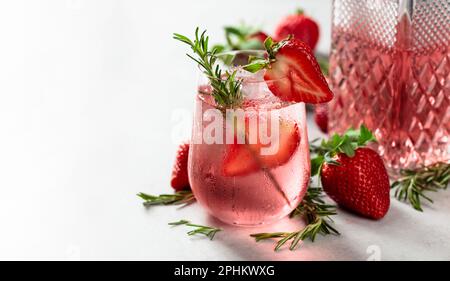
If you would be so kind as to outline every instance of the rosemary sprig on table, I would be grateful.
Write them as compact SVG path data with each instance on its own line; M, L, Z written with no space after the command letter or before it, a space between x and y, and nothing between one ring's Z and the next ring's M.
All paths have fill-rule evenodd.
M222 107L227 108L238 106L241 104L243 97L241 91L241 82L236 76L237 71L223 73L222 70L217 62L218 57L217 54L218 48L209 49L209 38L206 34L206 30L199 34L199 28L196 28L195 34L195 38L193 41L187 37L183 35L175 33L174 34L173 38L190 46L196 57L189 54L186 55L199 64L199 65L203 70L204 74L209 78L212 89L213 89L212 94L217 104Z
M144 193L136 194L144 200L144 206L148 207L158 205L176 205L189 204L194 202L195 198L191 190L184 190L183 191L179 191L173 194L163 194L155 196L156 195L151 195Z
M190 221L186 220L179 220L181 221L172 222L168 224L174 226L185 225L190 227L194 227L195 229L188 232L187 234L190 236L198 234L201 234L207 236L212 241L214 237L217 232L222 231L220 230L222 229L213 227L200 225L196 224L192 224Z
M413 208L419 211L423 211L422 206L422 199L433 203L433 200L426 195L425 192L430 191L436 191L442 189L446 189L450 179L450 164L446 163L438 163L433 165L413 170L401 170L401 176L399 179L392 183L391 188L395 190L395 197L401 201L407 201L411 204Z
M282 238L277 242L274 251L278 250L289 241L291 242L289 248L291 250L295 250L299 242L308 239L313 242L316 238L317 234L326 235L330 234L339 235L340 233L333 227L331 225L333 221L330 216L336 215L336 207L333 205L329 205L324 202L322 198L323 196L323 192L322 188L316 187L310 187L307 192L304 198L297 208L289 215L292 218L300 215L305 221L307 225L303 229L293 232L256 233L251 235L257 242L263 240L277 238Z

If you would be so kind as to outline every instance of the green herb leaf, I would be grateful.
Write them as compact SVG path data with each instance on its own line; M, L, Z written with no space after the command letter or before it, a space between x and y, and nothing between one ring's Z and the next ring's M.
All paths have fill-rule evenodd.
M320 175L320 170L324 162L325 163L339 165L339 163L335 160L335 156L339 153L343 153L349 157L353 157L358 148L366 146L369 142L376 141L374 135L362 124L359 130L349 129L343 134L334 134L327 140L323 139L320 145L313 143L310 145L311 153L316 155L311 160L311 176Z
M320 152L323 154L324 152L329 154L329 158L330 158L339 152L345 153L348 157L353 157L354 153L357 148L366 146L369 142L376 141L374 135L362 124L359 130L350 129L346 131L343 135L335 134L328 140L323 140L321 146Z
M329 76L329 64L328 57L318 56L316 56L316 58L322 71L322 72L326 77Z
M440 190L447 189L450 178L450 164L446 163L437 163L423 168L412 170L408 169L400 170L401 177L392 183L391 188L395 191L394 195L398 200L408 202L416 210L422 212L422 199L427 201L433 203L432 199L425 195L426 192L430 191L434 192Z
M224 29L226 34L229 35L234 35L242 39L243 39L248 35L248 31L246 28L240 27L226 26Z
M243 67L245 70L250 72L255 73L267 67L268 63L268 61L263 59L256 59L258 60L253 60L252 62L248 64Z
M169 223L169 225L175 226L184 225L195 228L194 229L194 230L189 231L187 234L190 236L194 235L199 234L207 236L212 241L214 237L217 232L222 231L220 230L222 229L213 227L200 225L196 224L192 224L190 221L186 220L180 220L178 221Z
M225 45L217 44L215 45L214 45L212 49L215 50L216 53L218 54L223 52L226 51L226 47Z
M156 195L150 195L145 193L141 193L137 194L137 196L144 200L144 206L149 207L157 205L174 205L189 204L195 201L194 195L193 195L191 191L185 190L187 191L179 191L173 194L163 194L155 196Z
M273 55L272 50L274 43L273 39L269 36L264 42L264 46L265 48L268 52L270 56L270 57L274 57L274 53Z
M180 225L184 225L189 223L189 221L187 220L180 220L178 221L169 223L167 224L175 226Z
M359 132L358 144L359 146L363 146L370 142L376 142L376 138L375 137L372 133L366 126L362 125L361 126Z
M199 27L195 31L195 38L193 41L181 34L174 33L174 39L189 45L196 56L196 58L188 54L189 57L201 66L205 75L209 78L212 89L213 87L212 95L219 107L228 108L238 106L240 105L243 99L241 91L241 80L235 80L236 70L232 73L223 73L218 64L216 64L217 58L217 49L210 50L208 46L209 38L206 34L206 30L199 35Z
M269 56L268 61L271 62L275 61L277 52L278 52L280 48L281 48L292 38L291 35L286 38L287 39L282 40L279 42L274 41L271 37L267 37L264 43L264 46Z
M324 148L328 148L331 151L335 151L339 148L343 141L343 136L337 135L339 134L334 134L328 141L328 142L324 140L323 144L322 144Z
M314 187L310 187L301 203L299 205L290 215L291 218L298 216L301 216L306 222L306 227L298 231L292 232L257 233L249 235L252 237L258 242L263 240L277 238L281 238L276 244L274 251L278 250L289 241L291 242L289 248L291 250L295 250L297 247L300 241L304 241L308 239L314 242L318 234L325 235L333 234L334 235L339 235L339 233L332 225L333 222L330 216L336 215L336 206L325 204L322 198L323 196L323 192L322 188Z
M252 38L252 35L261 30L259 28L243 24L238 26L228 26L224 27L225 38L227 43L223 45L218 49L217 54L225 51L242 50L259 50L264 49L263 44L258 40ZM219 58L222 59L222 57Z
M348 136L344 136L343 140L339 147L339 150L344 153L349 157L353 157L355 154L355 150L352 144L351 140Z
M318 175L320 171L325 160L323 155L319 155L311 159L311 176L313 176Z

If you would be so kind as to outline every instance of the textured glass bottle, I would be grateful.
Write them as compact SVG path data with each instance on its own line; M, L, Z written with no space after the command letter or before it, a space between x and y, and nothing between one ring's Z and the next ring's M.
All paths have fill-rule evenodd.
M330 127L332 132L344 132L349 126L357 127L363 122L374 131L379 142L377 148L394 176L399 168L412 168L437 162L450 160L450 30L450 0L333 0L333 15L332 48L330 63L330 76L333 89L336 97L330 105Z

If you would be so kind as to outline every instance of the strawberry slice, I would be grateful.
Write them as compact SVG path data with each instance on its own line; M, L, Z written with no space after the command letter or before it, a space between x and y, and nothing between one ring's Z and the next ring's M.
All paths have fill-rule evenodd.
M308 45L296 39L292 38L278 44L278 49L273 53L275 57L266 71L264 78L268 86L272 93L284 101L293 102L302 102L314 104L328 102L333 98L333 94L328 85L321 71L317 61Z
M288 122L280 119L279 130L279 137L274 140L278 143L263 145L259 138L256 144L248 144L249 136L247 126L246 127L246 144L237 144L237 143L230 145L230 148L225 157L223 172L225 176L234 176L245 175L262 169L263 168L273 168L282 165L288 161L296 150L300 141L300 136L297 124L293 122ZM279 148L274 154L266 155L262 152L262 148L269 148L272 144Z

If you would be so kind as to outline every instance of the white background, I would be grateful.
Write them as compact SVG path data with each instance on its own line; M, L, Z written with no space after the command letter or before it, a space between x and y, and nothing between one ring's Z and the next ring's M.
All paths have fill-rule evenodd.
M271 242L257 244L247 235L251 232L293 230L299 227L296 222L285 220L262 229L236 228L222 225L207 215L196 205L180 210L172 206L145 210L135 194L140 191L151 193L170 192L169 179L178 139L189 133L189 120L197 77L195 67L185 56L186 47L171 39L172 31L190 35L196 26L207 28L215 41L223 41L222 26L242 21L261 26L270 33L278 20L301 5L320 22L323 31L318 51L327 52L329 48L331 1L323 0L254 0L250 1L172 0L158 1L74 0L31 1L0 1L0 259L178 259L186 260L273 259L359 259L450 259L450 192L433 196L437 201L422 214L401 203L393 202L391 210L386 218L378 222L363 219L339 210L335 225L343 234L339 237L320 238L314 243L305 243L298 251L274 253ZM198 237L187 238L184 227L172 229L166 223L183 218L223 227L214 242ZM314 124L310 123L310 138L318 135Z

